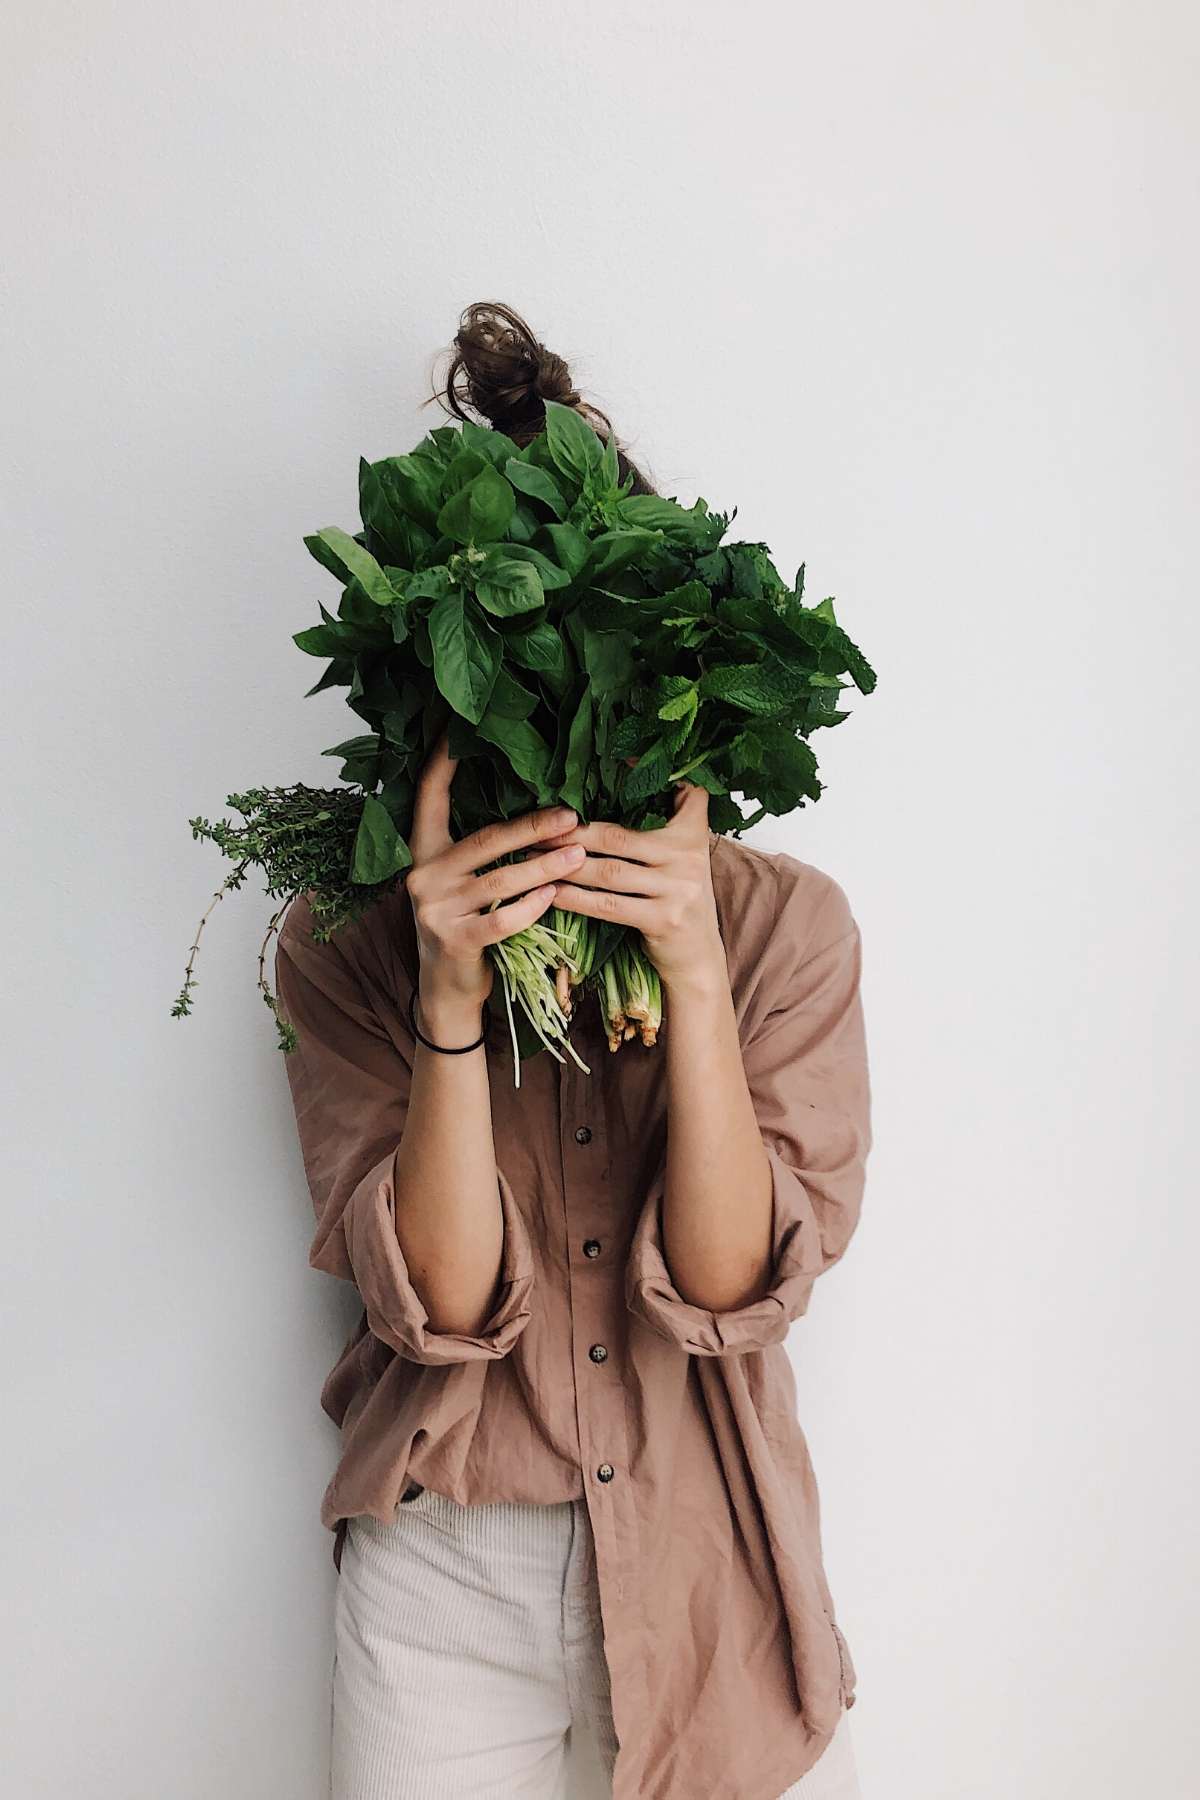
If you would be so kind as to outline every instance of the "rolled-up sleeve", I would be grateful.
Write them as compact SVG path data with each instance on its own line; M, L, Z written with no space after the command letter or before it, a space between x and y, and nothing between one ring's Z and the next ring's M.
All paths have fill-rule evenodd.
M395 1163L403 1132L411 1084L414 1043L401 1010L379 1017L336 933L325 943L312 937L313 916L305 896L293 901L279 934L275 963L279 1010L295 1030L299 1043L284 1058L316 1226L309 1253L310 1266L353 1283L360 1293L370 1331L402 1356L429 1365L506 1356L530 1318L534 1268L530 1235L507 1176L496 1170L503 1223L502 1257L495 1308L478 1335L437 1331L430 1326L427 1311L411 1280L397 1234Z
M691 1354L716 1356L759 1349L784 1339L792 1322L806 1311L815 1279L843 1256L859 1220L871 1139L870 1087L861 990L862 938L841 887L832 880L815 918L806 926L804 912L812 913L811 894L797 886L779 910L759 974L767 998L757 1025L742 1044L743 1065L770 1168L772 1193L772 1263L767 1293L743 1306L718 1312L689 1304L676 1289L665 1258L661 1211L666 1185L666 1158L653 1178L638 1214L626 1269L626 1302L636 1316Z

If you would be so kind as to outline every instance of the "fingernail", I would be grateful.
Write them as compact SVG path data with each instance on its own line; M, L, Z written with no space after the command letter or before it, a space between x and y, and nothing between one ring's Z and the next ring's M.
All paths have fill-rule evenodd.
M557 807L549 815L549 822L555 825L568 826L576 820L577 816L575 810L569 807Z

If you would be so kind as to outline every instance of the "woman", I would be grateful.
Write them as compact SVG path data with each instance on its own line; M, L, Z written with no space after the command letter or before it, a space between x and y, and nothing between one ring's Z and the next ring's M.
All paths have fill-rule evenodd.
M442 738L421 771L406 880L353 926L317 943L307 897L293 903L279 936L278 1000L300 1036L286 1064L317 1222L310 1263L357 1285L364 1316L324 1387L321 1404L342 1430L342 1454L321 1506L338 1565L333 1682L333 1800L558 1800L571 1729L589 1733L616 1800L859 1800L847 1720L856 1678L822 1566L818 1498L783 1340L821 1273L842 1256L859 1218L870 1132L859 931L841 887L814 866L712 832L705 790L681 783L668 825L650 834L539 810L454 841L448 804L454 766ZM485 1006L493 981L487 946L538 919L551 904L637 926L664 985L660 1044L608 1054L600 1009L587 997L571 1028L589 1074L542 1051L513 1083L506 1022ZM509 309L485 306L464 313L447 394L459 417L458 369L474 410L523 444L538 430L546 397L581 404L565 368Z

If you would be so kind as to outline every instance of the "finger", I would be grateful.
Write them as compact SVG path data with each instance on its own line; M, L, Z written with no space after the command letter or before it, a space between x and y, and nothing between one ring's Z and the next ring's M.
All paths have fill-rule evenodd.
M634 895L660 897L664 890L664 875L660 868L613 857L585 855L581 863L564 874L563 878L578 886ZM568 850L580 847L567 845Z
M613 821L599 820L584 824L578 824L568 830L552 835L548 841L553 844L582 843L588 850L597 854L619 857L655 867L666 860L671 852L671 843L661 844L655 842L670 827L636 830L624 827Z
M709 792L700 785L682 781L675 784L672 796L672 814L666 825L661 829L665 845L674 846L706 839L709 828Z
M657 910L656 901L588 888L572 882L557 882L555 886L554 904L564 910L644 930L652 929Z
M578 817L572 808L550 807L521 815L514 819L490 822L456 843L447 858L447 867L460 874L471 873L504 856L542 842L567 829Z
M670 826L675 828L676 834L694 835L698 837L706 837L709 827L709 791L700 785L684 781L677 784Z
M557 886L551 882L477 917L471 928L471 940L481 949L515 934L534 922L556 899Z
M449 755L447 727L439 737L422 766L417 778L412 825L409 843L415 862L426 862L446 848L452 841L450 833L450 791L458 760Z
M461 911L474 911L498 902L502 903L533 888L567 875L574 875L587 858L582 846L566 846L543 854L531 855L518 862L499 865L480 874L468 874L454 890L453 898Z

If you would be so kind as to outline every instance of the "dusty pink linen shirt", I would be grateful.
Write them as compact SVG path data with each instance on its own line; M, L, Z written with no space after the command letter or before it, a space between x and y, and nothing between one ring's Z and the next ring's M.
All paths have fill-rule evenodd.
M810 864L710 833L712 874L745 1068L772 1173L774 1266L770 1291L754 1303L718 1313L687 1303L673 1285L660 1230L667 1135L665 1038L671 1027L668 996L659 1046L607 1049L595 995L584 997L571 1036L591 1074L544 1052L526 1060L516 1089L504 1006L495 1006L486 1050L504 1238L499 1304L478 1336L435 1331L409 1278L394 1227L394 1156L403 1131L415 1044L405 1015L418 963L413 921L403 884L328 944L314 942L308 898L294 901L281 928L275 968L280 1002L300 1041L285 1061L316 1222L310 1264L356 1285L364 1314L322 1389L322 1407L341 1429L341 1457L320 1506L339 1568L345 1518L364 1513L389 1522L410 1479L461 1502L585 1500L591 1521L618 1748L614 1800L774 1800L815 1763L854 1696L855 1672L823 1569L817 1493L784 1337L807 1308L815 1279L843 1255L860 1215L871 1130L859 930L839 883Z

